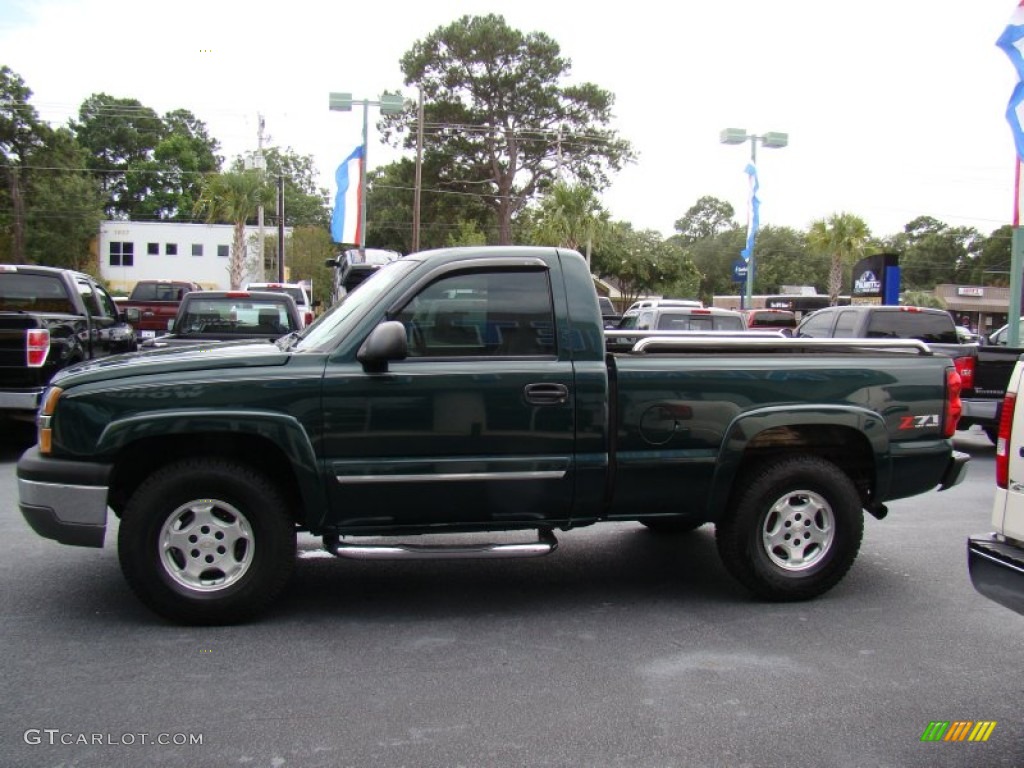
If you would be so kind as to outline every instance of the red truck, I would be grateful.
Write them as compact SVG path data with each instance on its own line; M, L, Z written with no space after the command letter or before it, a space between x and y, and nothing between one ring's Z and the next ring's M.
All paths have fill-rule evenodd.
M183 297L189 292L202 290L202 286L194 282L163 279L140 280L134 287L127 301L120 303L126 318L134 327L139 341L168 333L168 321L174 320Z

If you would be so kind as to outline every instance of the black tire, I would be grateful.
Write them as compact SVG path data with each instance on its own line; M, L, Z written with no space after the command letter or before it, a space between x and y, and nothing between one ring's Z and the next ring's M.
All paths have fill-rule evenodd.
M656 518L648 520L641 520L640 522L651 531L658 534L673 535L679 535L695 531L703 525L705 521L697 521L688 519L672 518Z
M143 482L129 500L122 516L118 537L118 553L122 571L130 587L148 608L167 619L184 624L229 624L248 619L265 609L285 588L295 565L296 532L279 489L262 475L248 466L225 459L186 459L164 467Z
M863 512L857 489L847 475L834 464L812 456L794 456L763 465L737 480L736 487L741 489L734 498L726 515L716 526L716 544L721 558L730 574L757 596L770 601L795 601L813 598L829 590L843 578L857 557L863 533Z

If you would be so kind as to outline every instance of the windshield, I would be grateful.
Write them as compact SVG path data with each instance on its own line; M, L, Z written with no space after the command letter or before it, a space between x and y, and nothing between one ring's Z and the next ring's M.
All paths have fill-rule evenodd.
M317 321L307 331L297 342L294 348L298 351L323 351L333 348L341 338L345 336L352 324L358 322L364 315L364 308L371 307L390 291L394 284L410 271L419 265L418 261L407 259L392 262L376 271L360 285L359 289L350 293Z

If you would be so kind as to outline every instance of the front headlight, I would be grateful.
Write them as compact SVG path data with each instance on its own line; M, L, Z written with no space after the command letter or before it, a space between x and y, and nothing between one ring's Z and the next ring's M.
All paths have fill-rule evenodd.
M44 393L42 403L37 418L37 443L41 454L48 455L52 449L52 437L51 420L58 401L63 391L60 387L50 386Z

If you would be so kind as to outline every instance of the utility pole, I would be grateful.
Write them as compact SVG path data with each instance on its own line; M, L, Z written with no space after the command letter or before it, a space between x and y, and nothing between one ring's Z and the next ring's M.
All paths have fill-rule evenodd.
M264 208L262 200L258 207L258 267L257 274L258 282L263 282L265 278L265 252L264 245L265 241L264 224ZM262 114L258 114L258 152L257 167L262 181L266 166L263 151L264 131L265 123Z
M419 89L418 110L417 148L415 175L413 217L412 234L412 252L418 252L420 248L420 220L422 176L423 135L424 125L424 105L422 88Z

